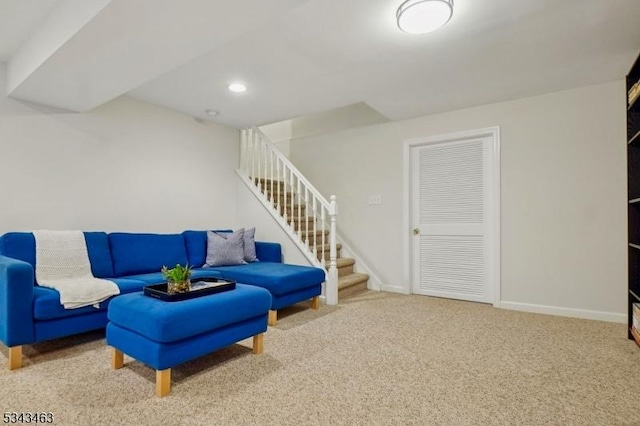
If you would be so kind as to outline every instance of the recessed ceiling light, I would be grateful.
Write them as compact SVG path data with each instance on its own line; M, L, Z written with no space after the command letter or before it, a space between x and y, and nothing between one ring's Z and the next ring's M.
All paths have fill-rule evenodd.
M233 92L240 93L245 92L247 89L245 85L241 83L233 83L228 86L229 90Z
M438 29L447 23L451 18L453 11L453 0L408 0L403 3L399 7L396 14L398 27L403 31L412 34L423 34Z
M206 111L205 109L205 114L210 117L213 118L217 117L219 113L219 112L214 110L208 109Z

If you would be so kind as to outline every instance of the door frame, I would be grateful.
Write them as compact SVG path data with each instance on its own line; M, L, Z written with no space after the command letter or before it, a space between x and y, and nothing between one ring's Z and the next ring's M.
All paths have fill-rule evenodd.
M490 159L492 170L490 181L486 183L490 191L488 227L489 247L487 254L489 262L489 267L487 279L492 292L493 306L500 307L501 297L500 212L500 130L499 126L444 134L433 136L404 140L404 216L402 233L403 237L403 248L405 284L404 292L413 294L413 287L416 277L413 276L412 229L411 219L412 207L410 198L411 190L411 150L416 147L441 143L480 138L490 138L493 151Z

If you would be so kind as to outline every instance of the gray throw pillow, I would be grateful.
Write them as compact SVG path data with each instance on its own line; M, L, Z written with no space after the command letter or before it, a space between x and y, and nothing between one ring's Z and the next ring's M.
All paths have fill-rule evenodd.
M259 260L257 257L255 243L255 233L256 227L244 230L243 244L244 250L244 261L248 263L253 262L258 262ZM233 231L211 231L223 236L230 235Z
M244 245L244 262L254 262L258 261L256 253L255 240L255 226L254 228L248 229L244 231L243 243Z
M227 266L245 264L244 257L244 246L243 242L244 232L244 228L231 233L219 233L207 231L207 251L206 262L202 267Z

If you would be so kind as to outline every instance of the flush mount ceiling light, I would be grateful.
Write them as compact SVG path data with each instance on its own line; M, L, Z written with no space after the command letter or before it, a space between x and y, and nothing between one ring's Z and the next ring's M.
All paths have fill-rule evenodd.
M401 4L397 11L397 25L403 31L412 34L423 34L439 28L446 24L451 18L453 11L453 0L408 0Z
M219 114L219 112L214 110L208 109L207 110L206 108L205 113L208 117L213 118L217 117Z
M241 83L233 83L228 86L229 90L233 92L240 93L245 92L247 89L245 85Z

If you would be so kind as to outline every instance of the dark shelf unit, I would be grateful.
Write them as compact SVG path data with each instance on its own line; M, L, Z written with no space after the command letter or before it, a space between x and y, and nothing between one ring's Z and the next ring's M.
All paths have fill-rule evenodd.
M628 302L628 338L635 341L640 347L640 334L632 329L632 315L634 303L640 303L640 96L630 103L628 95L629 91L633 85L640 81L640 55L631 68L626 78L627 100L627 150L628 184Z

